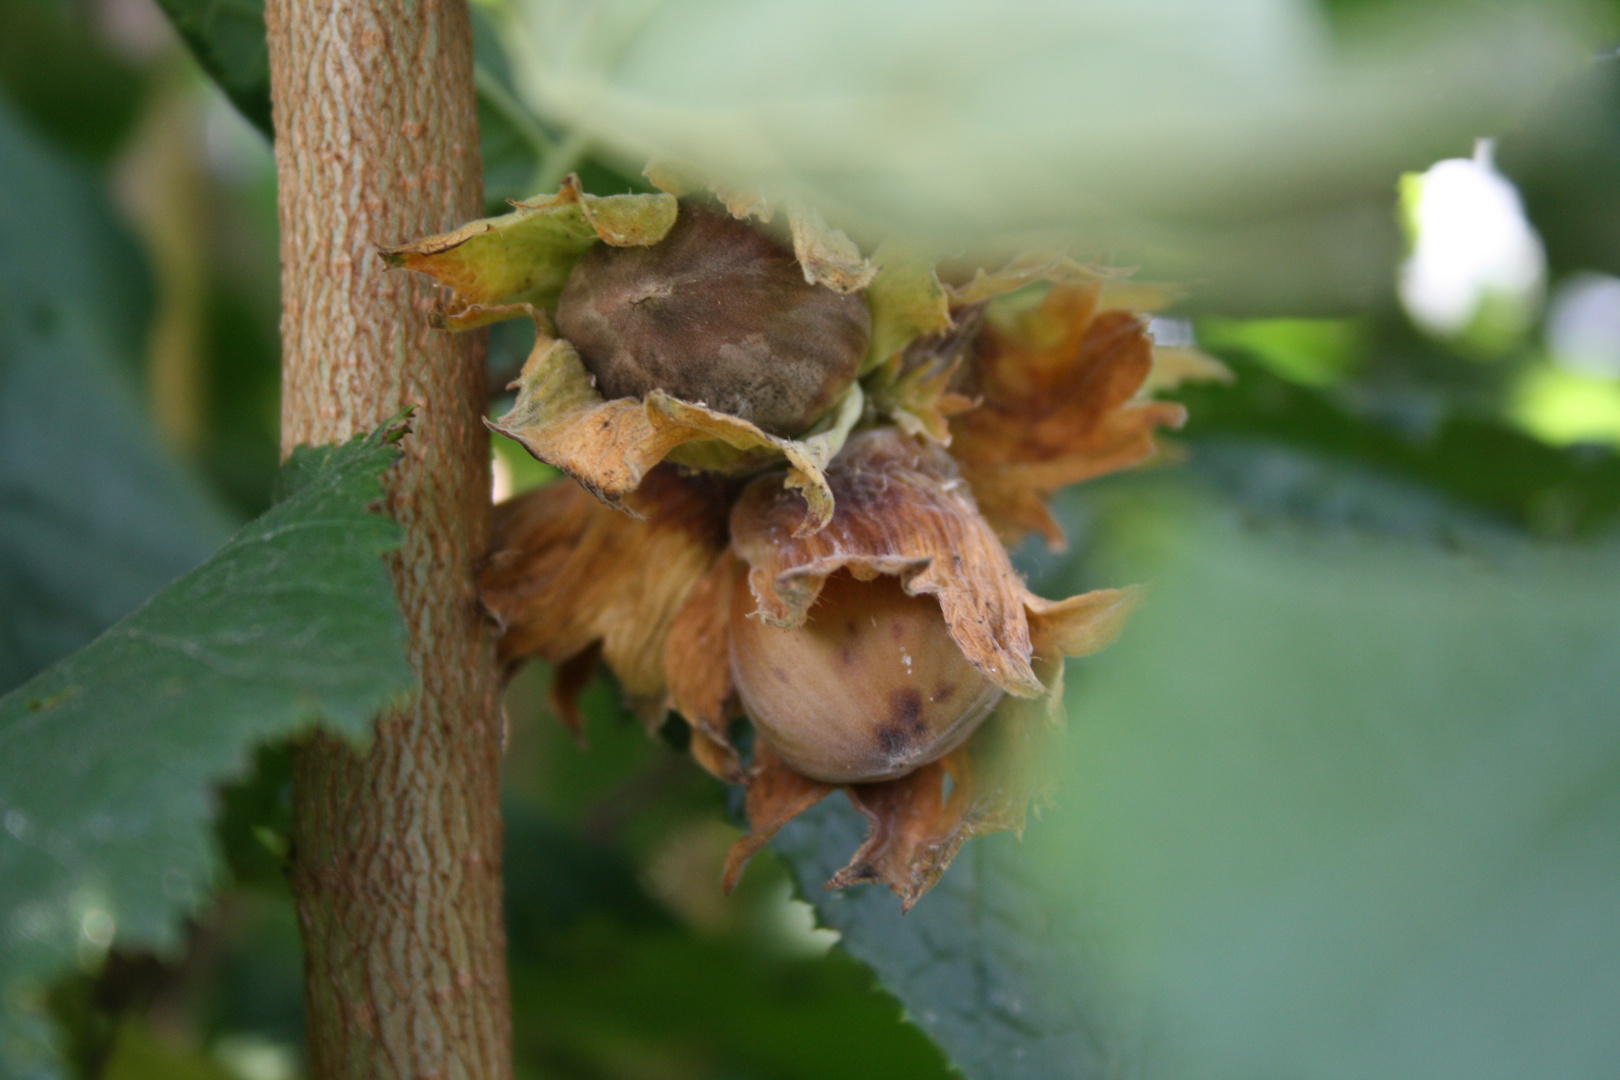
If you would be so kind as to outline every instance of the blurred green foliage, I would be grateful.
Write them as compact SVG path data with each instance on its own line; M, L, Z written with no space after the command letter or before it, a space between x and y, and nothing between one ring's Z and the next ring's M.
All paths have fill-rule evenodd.
M838 1077L969 1077L1596 1076L1620 1067L1605 1021L1619 990L1613 565L1620 464L1611 444L1549 446L1525 418L1523 386L1550 362L1534 333L1484 363L1414 330L1394 301L1395 179L1489 130L1546 246L1552 285L1579 271L1620 272L1620 101L1612 56L1587 62L1615 7L1446 6L1382 0L1147 5L1108 25L1083 23L1090 5L1014 7L1046 23L948 5L599 5L589 25L563 0L474 11L487 202L492 213L577 169L596 193L643 190L638 154L673 147L822 196L859 230L898 227L958 243L1045 225L1151 267L1192 277L1186 329L1237 373L1233 384L1182 387L1192 419L1159 469L1090 486L1062 502L1072 551L1019 550L1018 562L1045 595L1146 579L1152 600L1116 648L1072 668L1065 784L1027 836L978 839L909 916L871 886L829 895L819 885L860 840L861 820L836 796L787 829L728 900L716 888L737 800L628 715L606 677L586 691L586 747L551 717L539 665L508 692L507 897L519 1076L562 1080ZM162 0L178 34L133 0L0 0L0 640L0 693L80 648L270 505L278 457L276 240L262 7L253 0ZM167 785L147 809L179 808L197 865L225 867L207 908L158 890L139 901L146 914L193 913L161 958L120 918L56 949L67 968L30 1015L49 1007L69 1076L295 1078L302 1068L297 924L284 878L290 783L284 743L261 744L243 777L255 711L222 706L206 732L83 699L56 776L0 775L61 790L113 757ZM133 810L95 815L111 786L86 779L68 834L134 836ZM1390 75L1339 100L1305 93L1268 112L1275 87L1371 70ZM512 379L530 344L519 322L491 335L491 391ZM78 902L49 872L6 870L4 900L33 887L50 903ZM562 17L549 71L513 27ZM120 888L155 849L132 841L98 864ZM1132 34L1158 27L1153 65L1133 60ZM1460 10L1478 23L1443 49L1437 42ZM10 822L0 836L0 867L23 855ZM1144 232L1086 233L1102 216ZM1229 115L1201 131L1204 104ZM211 853L196 829L215 815ZM1214 85L1248 71L1248 90Z
M84 9L54 0L5 0L0 5L0 18L7 30L0 38L0 84L4 85L10 104L69 151L103 163L117 150L140 108L143 74L96 32Z

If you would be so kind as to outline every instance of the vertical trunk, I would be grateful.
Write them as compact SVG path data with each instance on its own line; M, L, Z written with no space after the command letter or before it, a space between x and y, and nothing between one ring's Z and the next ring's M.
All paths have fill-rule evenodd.
M479 213L481 197L469 16L465 0L269 0L266 8L277 140L283 300L283 447L337 440L374 426L411 402L418 406L402 460L388 477L388 509L407 530L393 569L422 686L418 699L380 721L375 744L364 757L327 738L312 739L295 756L294 888L304 935L310 1051L315 1078L502 1080L510 1076L509 1023L500 894L499 723L491 639L478 614L472 568L486 543L489 486L480 337L431 331L423 315L429 292L412 274L386 274L374 247L448 229Z

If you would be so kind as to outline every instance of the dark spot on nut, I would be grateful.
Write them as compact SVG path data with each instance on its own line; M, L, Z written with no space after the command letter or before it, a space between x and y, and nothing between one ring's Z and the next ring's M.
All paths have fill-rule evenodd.
M891 718L894 724L907 730L920 733L926 730L926 725L923 720L923 704L920 692L914 687L904 687L891 692L889 699L889 709Z
M870 317L864 299L807 283L790 249L745 223L699 205L683 202L675 225L661 242L647 247L596 245L576 265L560 295L557 328L576 348L606 398L641 397L655 389L749 420L773 435L798 435L825 413L854 378L870 335Z
M892 759L904 756L909 748L910 736L906 728L896 724L880 726L875 733L879 747L885 756Z

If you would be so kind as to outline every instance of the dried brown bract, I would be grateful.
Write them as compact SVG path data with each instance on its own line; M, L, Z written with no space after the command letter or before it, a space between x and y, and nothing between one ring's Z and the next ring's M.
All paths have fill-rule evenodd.
M1131 310L1099 310L1100 284L1055 285L1038 306L1000 320L988 319L962 391L979 398L979 406L951 419L951 447L986 516L1010 544L1031 531L1039 532L1054 549L1062 546L1064 534L1046 507L1046 499L1060 488L1140 463L1155 452L1153 433L1159 427L1180 427L1185 415L1181 405L1135 398L1154 367L1154 350L1143 319Z
M662 715L666 690L664 653L672 622L694 586L725 549L728 502L735 485L722 478L683 475L670 466L654 470L629 501L640 517L631 519L604 506L574 483L553 483L522 494L496 507L491 548L479 578L484 604L502 630L498 652L506 664L533 655L561 665L579 661L591 666L599 655L619 680L630 699L652 716ZM570 693L557 702L563 716L577 729L579 719Z

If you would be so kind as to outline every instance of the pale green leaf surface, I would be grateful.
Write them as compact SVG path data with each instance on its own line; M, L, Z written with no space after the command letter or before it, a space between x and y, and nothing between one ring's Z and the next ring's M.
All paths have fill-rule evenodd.
M1070 667L1068 762L1054 808L1030 825L1023 842L1004 836L970 842L938 887L903 918L893 897L875 888L828 895L819 888L861 834L863 823L836 797L783 830L778 843L819 912L971 1079L1127 1077L1198 1079L1422 1077L1432 1080L1584 1079L1620 1070L1613 1006L1620 997L1620 596L1620 549L1548 549L1445 516L1431 499L1362 478L1351 491L1324 470L1299 469L1294 490L1242 505L1165 491L1109 507L1114 553L1105 580L1149 580L1149 599L1115 647Z
M517 81L537 110L634 164L652 158L765 193L773 202L801 198L864 244L896 233L942 250L1023 248L1033 236L1073 244L1077 252L1184 278L1243 271L1247 291L1344 299L1352 284L1379 288L1399 242L1389 215L1390 189L1399 172L1467 151L1473 140L1540 101L1556 78L1580 68L1602 40L1589 32L1591 8L1562 3L1478 4L1444 18L1388 4L1370 31L1348 42L1332 34L1319 7L1304 0L1020 0L992 5L969 0L832 0L815 4L762 0L518 0L507 39Z
M366 509L382 494L378 477L397 457L397 427L336 447L299 449L283 471L284 500L236 534L210 560L172 584L84 649L0 699L0 1057L0 1075L51 1076L41 1005L42 983L77 963L94 963L109 944L166 950L178 944L177 921L204 902L219 865L211 830L214 785L246 769L255 744L319 724L351 737L364 737L376 712L410 691L414 678L403 653L404 629L382 555L400 541L396 523Z

